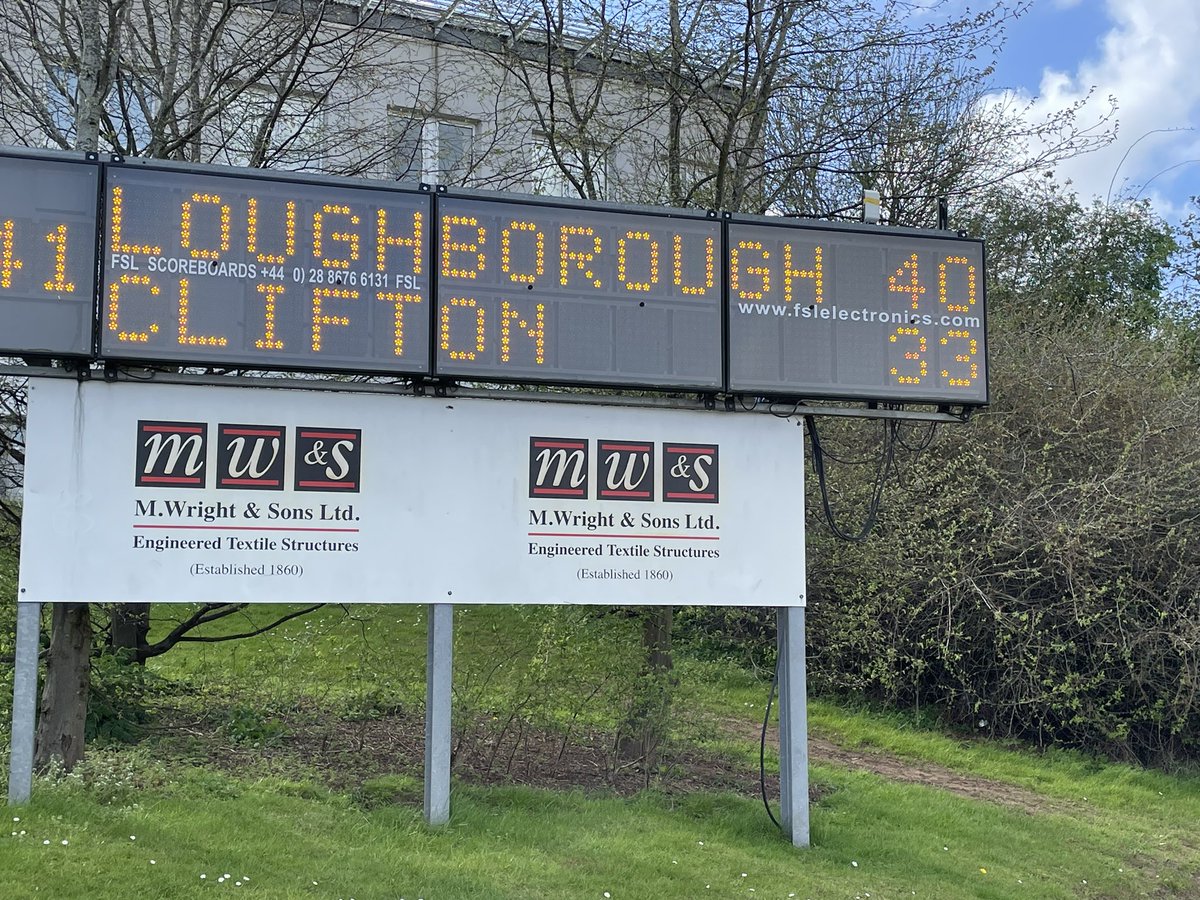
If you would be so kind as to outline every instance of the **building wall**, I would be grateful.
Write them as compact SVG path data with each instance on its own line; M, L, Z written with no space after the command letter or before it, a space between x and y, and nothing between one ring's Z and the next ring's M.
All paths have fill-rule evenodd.
M551 52L537 34L507 35L503 23L450 15L427 5L392 6L389 15L360 30L328 20L321 28L326 47L308 53L304 67L294 65L298 52L264 73L254 57L291 38L287 16L242 11L228 24L225 39L191 91L180 91L166 73L183 69L163 66L142 41L122 37L123 71L103 104L118 138L101 142L101 149L230 165L261 165L478 188L653 203L666 200L666 93L650 85L630 53L579 54L569 47ZM72 147L75 77L65 52L61 59L36 54L16 16L0 26L0 43L10 78L0 85L0 142L43 147ZM151 141L164 125L153 120L161 110L161 97L175 92L178 118L203 117L198 139L165 145ZM162 8L152 22L136 20L144 8L133 10L126 31L158 29L161 44L171 39L171 15L179 31L179 0L152 0ZM278 122L268 141L258 141L262 119L278 106ZM48 16L57 10L51 0L13 0ZM328 18L344 17L349 9L329 3ZM689 127L694 140L699 138L698 120ZM562 168L580 177L574 184ZM559 158L550 151L552 134ZM185 27L180 45L189 43Z

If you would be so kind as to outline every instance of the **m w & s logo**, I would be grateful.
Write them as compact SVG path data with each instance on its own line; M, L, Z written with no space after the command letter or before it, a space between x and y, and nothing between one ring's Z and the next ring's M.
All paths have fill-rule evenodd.
M277 491L283 489L286 440L285 428L273 426L239 425L219 424L218 428L217 457L217 489L248 489Z
M656 451L656 442L606 439L595 441L595 472L591 466L593 442L586 438L531 437L529 455L529 497L546 499L582 499L708 503L719 503L718 445L666 442Z
M208 436L206 423L138 421L135 485L144 487L204 488L207 482Z
M628 441L598 440L599 498L639 501L652 501L654 497L654 444Z
M328 491L357 494L360 488L362 434L360 429L317 427L296 427L290 435L284 426L244 424L217 424L215 446L211 448L209 423L140 420L137 425L135 485L139 487L203 488L282 491L289 485L296 491Z
M529 475L530 498L559 498L586 499L589 495L590 474L588 460L588 441L584 439L541 437L530 437Z

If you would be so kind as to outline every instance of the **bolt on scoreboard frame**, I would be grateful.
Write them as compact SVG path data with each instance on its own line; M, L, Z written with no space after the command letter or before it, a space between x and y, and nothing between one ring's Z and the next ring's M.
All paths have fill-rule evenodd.
M485 382L514 382L735 394L774 398L818 398L973 407L988 403L984 245L953 233L675 210L476 192L431 192L380 182L142 161L102 162L67 156L0 150L0 352L133 363L391 375Z

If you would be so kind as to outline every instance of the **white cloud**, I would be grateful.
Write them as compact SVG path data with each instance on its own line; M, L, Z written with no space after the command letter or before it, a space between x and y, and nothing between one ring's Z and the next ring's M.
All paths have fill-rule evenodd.
M1200 131L1193 130L1200 122L1200 79L1196 76L1195 49L1200 43L1200 8L1194 0L1108 0L1104 10L1111 27L1101 42L1097 57L1082 60L1072 72L1045 70L1033 109L1034 116L1049 114L1085 97L1092 88L1096 108L1110 95L1117 99L1119 128L1118 139L1109 147L1059 165L1059 177L1070 178L1083 198L1094 196L1112 196L1140 194L1164 199L1165 212L1175 212L1190 194L1200 193L1200 162L1187 162L1200 159Z

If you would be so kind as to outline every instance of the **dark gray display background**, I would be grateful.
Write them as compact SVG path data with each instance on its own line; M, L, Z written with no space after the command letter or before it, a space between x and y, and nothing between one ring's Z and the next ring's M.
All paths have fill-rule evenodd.
M95 289L95 245L97 222L99 167L92 163L0 156L0 351L21 354L84 356L92 354L92 313ZM57 265L60 250L58 226L66 226L62 284L73 284L72 290L58 290Z
M983 244L977 241L908 234L890 229L867 232L734 222L729 227L729 248L753 244L740 250L738 286L743 293L763 293L762 299L739 296L731 278L729 301L729 390L784 395L940 402L969 405L987 403ZM792 246L792 270L814 272L815 248L821 247L822 298L816 301L813 277L793 277L791 301L785 299L784 245ZM919 375L919 360L904 359L905 352L918 352L920 338L925 337L927 373L918 383L903 383L899 377ZM969 376L969 364L954 360L974 338L976 375L967 387L949 382ZM911 292L891 290L890 279L895 278L898 287L910 288L912 254L917 256L918 307L913 310ZM947 304L967 305L968 267L975 271L975 301L968 312L949 311ZM746 268L767 268L770 289L762 292L762 275L747 275ZM940 297L939 266L946 264L945 304ZM977 318L978 327L951 324L955 318ZM873 314L888 314L889 321L866 321ZM919 334L897 334L899 328L918 330ZM969 331L971 339L947 333ZM947 262L951 259L966 259L969 263ZM890 319L903 314L902 323Z
M100 299L100 352L105 357L238 365L280 369L339 369L409 373L428 373L429 310L429 198L427 194L295 181L279 181L112 166L107 169L106 224L102 254L103 289ZM229 248L211 262L255 269L254 277L246 277L244 268L228 275L150 271L164 260L191 260L182 242L182 205L191 203L190 247L220 250L220 205L229 207ZM388 247L383 273L377 267L377 211L385 210L389 234L412 234L414 211L421 214L422 234L421 272L414 272L414 255L409 247ZM161 253L129 253L137 270L124 268L112 242L113 188L122 188L121 243L143 247L158 246ZM188 333L227 338L226 346L180 344L178 338L180 278L188 279ZM320 351L312 350L314 290L357 291L357 297L322 297L321 315L348 319L350 323L322 325ZM283 348L256 348L265 333L265 299L258 284L282 285L284 293L276 299L274 335ZM261 254L287 255L275 275L248 250L248 199L257 199L256 250ZM109 320L110 286L124 275L149 276L161 292L155 297L145 285L121 285L117 328ZM380 293L418 294L422 300L404 304L402 355L394 353L395 303L379 297ZM295 248L291 254L284 253L287 202L295 202ZM314 252L314 215L322 215L322 254ZM350 260L346 270L322 266L322 258ZM334 235L358 235L358 258L351 261L351 243ZM147 334L145 342L121 341L122 331ZM220 203L194 201L194 194L220 197ZM326 207L348 208L359 223Z
M687 387L713 390L722 388L721 343L721 233L717 220L463 198L438 198L440 222L450 221L452 244L477 246L480 227L485 239L477 251L451 250L449 269L461 274L448 276L446 263L439 268L436 372L457 377L641 386ZM593 234L567 233L568 251L594 250L593 238L600 239L600 251L586 266L590 279L571 259L562 285L562 228L592 229ZM536 359L536 342L527 332L535 327L538 303L543 305L544 357L540 365ZM520 318L509 320L508 361L502 360L502 304L507 301ZM675 284L674 236L681 236L679 285ZM711 287L706 269L706 239L713 240ZM651 280L650 245L658 246L657 279ZM509 232L508 266L503 265L501 240L506 228ZM542 234L542 274L537 275L536 235ZM476 334L479 310L483 310L483 350L479 350ZM449 307L449 341L443 341L441 319ZM625 276L619 271L619 242L625 240ZM703 288L703 293L685 294L681 285ZM473 352L476 358L452 358L451 353ZM628 284L644 284L649 290L629 289ZM438 232L439 253L448 253ZM532 222L536 230L513 226ZM451 305L455 298L475 305Z

